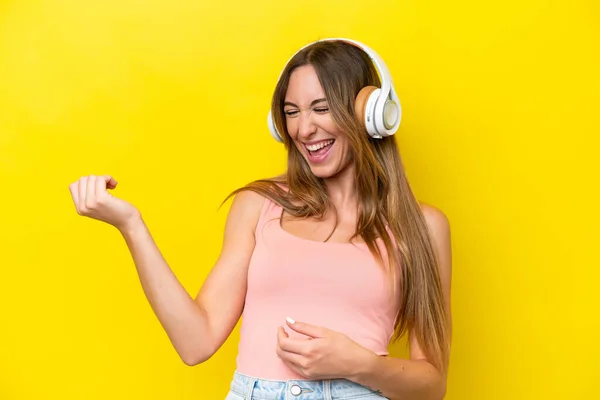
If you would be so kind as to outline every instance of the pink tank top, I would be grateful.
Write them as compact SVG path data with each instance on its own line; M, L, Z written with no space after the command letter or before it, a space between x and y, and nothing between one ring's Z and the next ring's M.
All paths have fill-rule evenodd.
M352 244L348 243L318 242L298 237L284 230L280 223L282 207L266 198L256 229L256 245L249 266L246 297L241 326L237 368L240 373L259 378L276 380L305 379L287 367L276 354L277 328L282 325L291 337L305 337L289 329L285 323L286 317L343 333L359 344L379 355L388 355L387 348L393 333L398 304L391 296L387 276L364 243Z

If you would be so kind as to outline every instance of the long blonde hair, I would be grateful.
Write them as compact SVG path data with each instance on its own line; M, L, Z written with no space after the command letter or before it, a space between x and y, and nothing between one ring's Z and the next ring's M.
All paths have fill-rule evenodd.
M394 136L378 139L370 138L356 116L355 99L360 89L368 85L380 87L380 80L376 70L367 55L356 46L340 41L315 42L296 54L283 71L274 92L271 107L275 124L282 135L288 155L288 167L285 175L255 181L231 193L228 198L243 190L253 190L281 205L288 214L300 218L321 217L332 207L324 180L315 176L287 132L283 105L291 73L298 67L309 64L313 66L324 90L333 119L349 139L354 168L359 207L355 237L361 237L379 262L383 261L380 249L375 242L378 238L385 244L388 270L394 282L398 282L395 292L400 296L399 309L396 321L394 342L407 333L415 336L427 357L437 369L446 373L449 356L449 329L436 255L424 216L407 180Z

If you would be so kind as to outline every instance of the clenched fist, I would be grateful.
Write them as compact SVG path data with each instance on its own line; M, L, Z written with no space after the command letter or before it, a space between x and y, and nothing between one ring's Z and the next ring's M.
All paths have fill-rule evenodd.
M117 181L109 175L100 176L90 175L82 177L78 180L70 184L69 187L74 204L78 214L102 221L114 226L120 230L124 230L127 226L138 218L140 213L133 205L108 193L108 189L115 189L117 185Z

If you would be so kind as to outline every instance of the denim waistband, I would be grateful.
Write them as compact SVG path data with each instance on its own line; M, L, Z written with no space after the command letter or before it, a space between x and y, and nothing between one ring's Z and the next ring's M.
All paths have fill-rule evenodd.
M337 400L359 398L363 397L385 399L379 392L345 379L323 380L291 380L283 381L263 379L248 376L235 371L231 386L231 391L245 399L250 400L254 398L266 400L295 399L300 400Z

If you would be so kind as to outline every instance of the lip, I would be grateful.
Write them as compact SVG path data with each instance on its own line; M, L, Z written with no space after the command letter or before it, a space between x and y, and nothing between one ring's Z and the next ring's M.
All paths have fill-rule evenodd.
M312 145L331 140L336 140L333 138L325 138L327 139L316 140L307 142L303 142L304 145Z
M314 164L322 163L326 161L332 150L336 144L336 143L335 139L334 141L328 148L327 152L323 154L319 155L312 155L309 150L305 147L305 150L309 161ZM305 146L307 145L319 143L325 141L332 140L330 139L324 139L326 140L314 141L309 143L305 143Z

